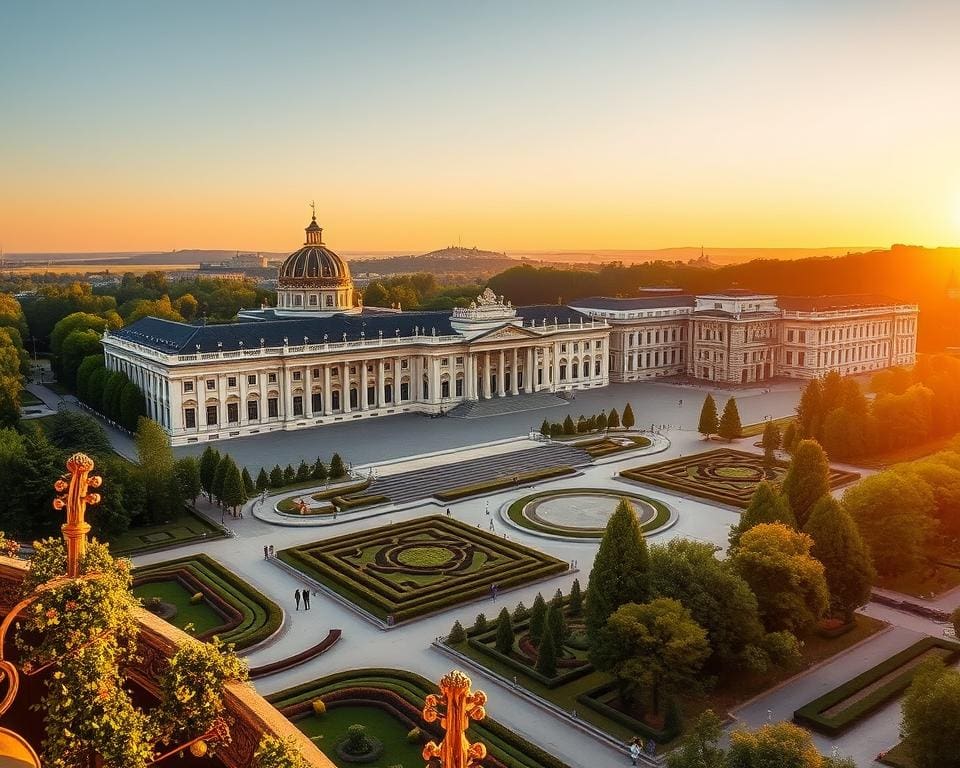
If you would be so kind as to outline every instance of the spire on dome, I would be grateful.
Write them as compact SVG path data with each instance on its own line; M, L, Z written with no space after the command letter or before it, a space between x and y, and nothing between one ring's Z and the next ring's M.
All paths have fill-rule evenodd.
M305 245L322 245L322 229L316 222L315 202L311 201L310 205L312 212L312 218L310 224L305 228L306 236Z

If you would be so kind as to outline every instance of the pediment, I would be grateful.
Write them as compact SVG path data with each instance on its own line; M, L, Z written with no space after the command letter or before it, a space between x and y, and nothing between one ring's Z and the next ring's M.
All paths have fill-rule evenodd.
M483 341L496 341L514 339L518 340L522 339L539 338L539 335L528 329L511 324L505 325L491 329L471 339L471 343L475 343Z

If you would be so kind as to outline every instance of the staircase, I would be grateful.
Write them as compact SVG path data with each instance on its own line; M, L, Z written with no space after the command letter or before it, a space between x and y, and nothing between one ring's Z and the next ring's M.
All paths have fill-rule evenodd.
M442 491L520 474L530 471L561 466L582 466L592 463L589 455L583 450L560 443L468 460L458 463L421 469L377 479L369 486L366 493L387 496L394 505L431 497Z
M539 392L540 393L519 394L514 396L496 397L490 399L464 402L447 412L448 416L456 418L478 418L503 415L522 412L567 404L567 400L553 393Z

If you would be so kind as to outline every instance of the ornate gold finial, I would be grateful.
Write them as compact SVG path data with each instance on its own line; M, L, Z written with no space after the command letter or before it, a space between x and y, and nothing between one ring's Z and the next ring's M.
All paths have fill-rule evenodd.
M481 742L470 743L465 733L471 720L482 720L485 716L486 694L481 691L471 692L471 680L460 671L454 670L443 677L439 684L441 695L431 694L426 697L422 715L427 723L439 721L446 734L440 745L431 740L424 746L423 758L428 761L439 758L441 768L477 768L488 752ZM438 707L442 702L445 711L441 712Z
M91 527L85 520L86 506L100 503L100 494L88 492L90 488L99 488L102 482L102 477L88 475L94 469L94 461L84 453L75 453L66 463L68 473L54 483L54 487L59 495L53 502L53 507L58 510L67 509L67 520L61 527L66 542L67 556L67 577L76 579L79 575L79 565L85 551L87 534Z
M314 221L316 220L315 209L315 203L312 199L310 205L312 212L312 220Z

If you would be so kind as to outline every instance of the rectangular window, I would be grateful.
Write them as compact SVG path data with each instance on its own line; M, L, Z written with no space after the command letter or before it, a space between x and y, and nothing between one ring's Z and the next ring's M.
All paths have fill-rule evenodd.
M461 366L459 365L463 365L464 360L462 356L457 356L456 359L456 365Z
M401 369L408 369L409 367L409 362L407 359L403 359L402 361L401 359Z
M278 418L279 414L278 399L279 398L273 397L268 399L268 418Z
M184 412L184 417L185 427L189 429L196 429L196 412L194 408L187 408Z
M449 358L445 357L441 359L440 363L441 367L448 367L449 365Z
M277 374L274 372L272 372L268 374L268 382L271 383L277 383Z
M463 378L457 378L455 385L455 392L457 397L463 397Z
M254 375L248 375L247 377L247 381L248 385L253 386L255 386L257 382L257 377L254 373Z
M256 400L249 400L247 403L247 415L248 421L259 421L259 402Z
M356 374L356 367L354 366L350 366L349 371L350 374L352 375Z
M194 381L183 381L183 392L194 392Z
M320 374L320 369L318 368L313 368L312 371L312 376L315 378L319 378Z
M206 407L206 417L207 425L215 425L218 423L218 419L217 406L212 405Z
M294 371L293 374L293 380L296 381L301 381L302 377L302 372L300 371Z
M566 353L567 351L567 345L566 343L562 343L561 346L561 353Z
M237 377L235 376L229 376L228 379L228 387L233 388L237 387Z
M300 395L295 395L293 398L293 416L303 416L304 411L303 404L303 397Z
M334 377L338 377L339 375L339 369L337 366L333 366L331 370L331 376Z
M228 423L239 423L239 403L227 403L227 409Z
M216 387L216 381L213 379L208 379L206 382L206 386L207 390L214 390Z
M319 414L322 410L322 397L320 392L314 392L311 396L311 408L314 414L314 415Z
M594 375L596 376L600 376L601 374L601 364L600 360L596 360L595 362L595 366Z

